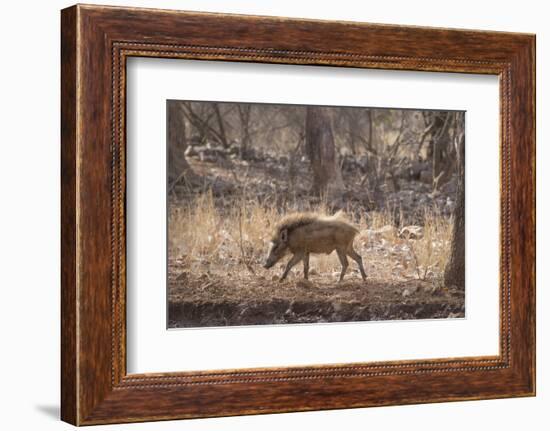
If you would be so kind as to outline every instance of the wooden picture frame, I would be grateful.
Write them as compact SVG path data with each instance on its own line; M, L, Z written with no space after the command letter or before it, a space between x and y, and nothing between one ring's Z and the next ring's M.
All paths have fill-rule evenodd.
M527 396L535 395L535 35L263 17L78 5L62 11L61 40L62 237L61 416L64 421L78 425L298 411ZM126 374L125 187L125 64L130 56L334 66L364 68L492 74L500 77L501 216L500 223L500 355L492 357L473 357L277 368L147 374Z

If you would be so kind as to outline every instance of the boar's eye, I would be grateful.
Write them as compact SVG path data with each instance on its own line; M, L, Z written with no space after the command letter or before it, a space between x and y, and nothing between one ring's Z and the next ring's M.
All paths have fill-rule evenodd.
M285 244L288 238L288 233L287 229L282 229L280 233L280 241Z

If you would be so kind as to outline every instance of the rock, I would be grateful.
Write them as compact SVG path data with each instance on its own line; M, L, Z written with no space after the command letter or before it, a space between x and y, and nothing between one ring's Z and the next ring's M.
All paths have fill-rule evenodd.
M423 227L415 225L410 225L412 226L407 226L402 228L399 233L399 237L405 239L420 239L424 236L424 232Z
M404 289L402 293L403 298L404 297L408 297L412 294L410 290L408 289Z

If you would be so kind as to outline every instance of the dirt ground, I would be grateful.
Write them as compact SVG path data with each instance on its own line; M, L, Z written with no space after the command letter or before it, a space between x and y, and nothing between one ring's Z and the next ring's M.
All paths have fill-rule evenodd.
M235 276L230 279L214 275L194 276L183 271L179 277L170 281L169 308L169 327L192 327L302 323L449 318L464 317L464 294L461 290L443 287L434 289L433 282L414 280L389 282L373 278L363 282L355 273L339 284L333 277L314 276L309 282L296 277L282 283L260 276L255 279L238 280Z

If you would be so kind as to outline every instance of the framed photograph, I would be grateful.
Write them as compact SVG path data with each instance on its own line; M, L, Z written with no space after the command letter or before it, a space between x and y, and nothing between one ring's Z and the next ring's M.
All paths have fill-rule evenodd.
M62 350L61 415L66 422L82 425L528 396L535 395L535 35L523 34L81 5L61 11L62 106Z

